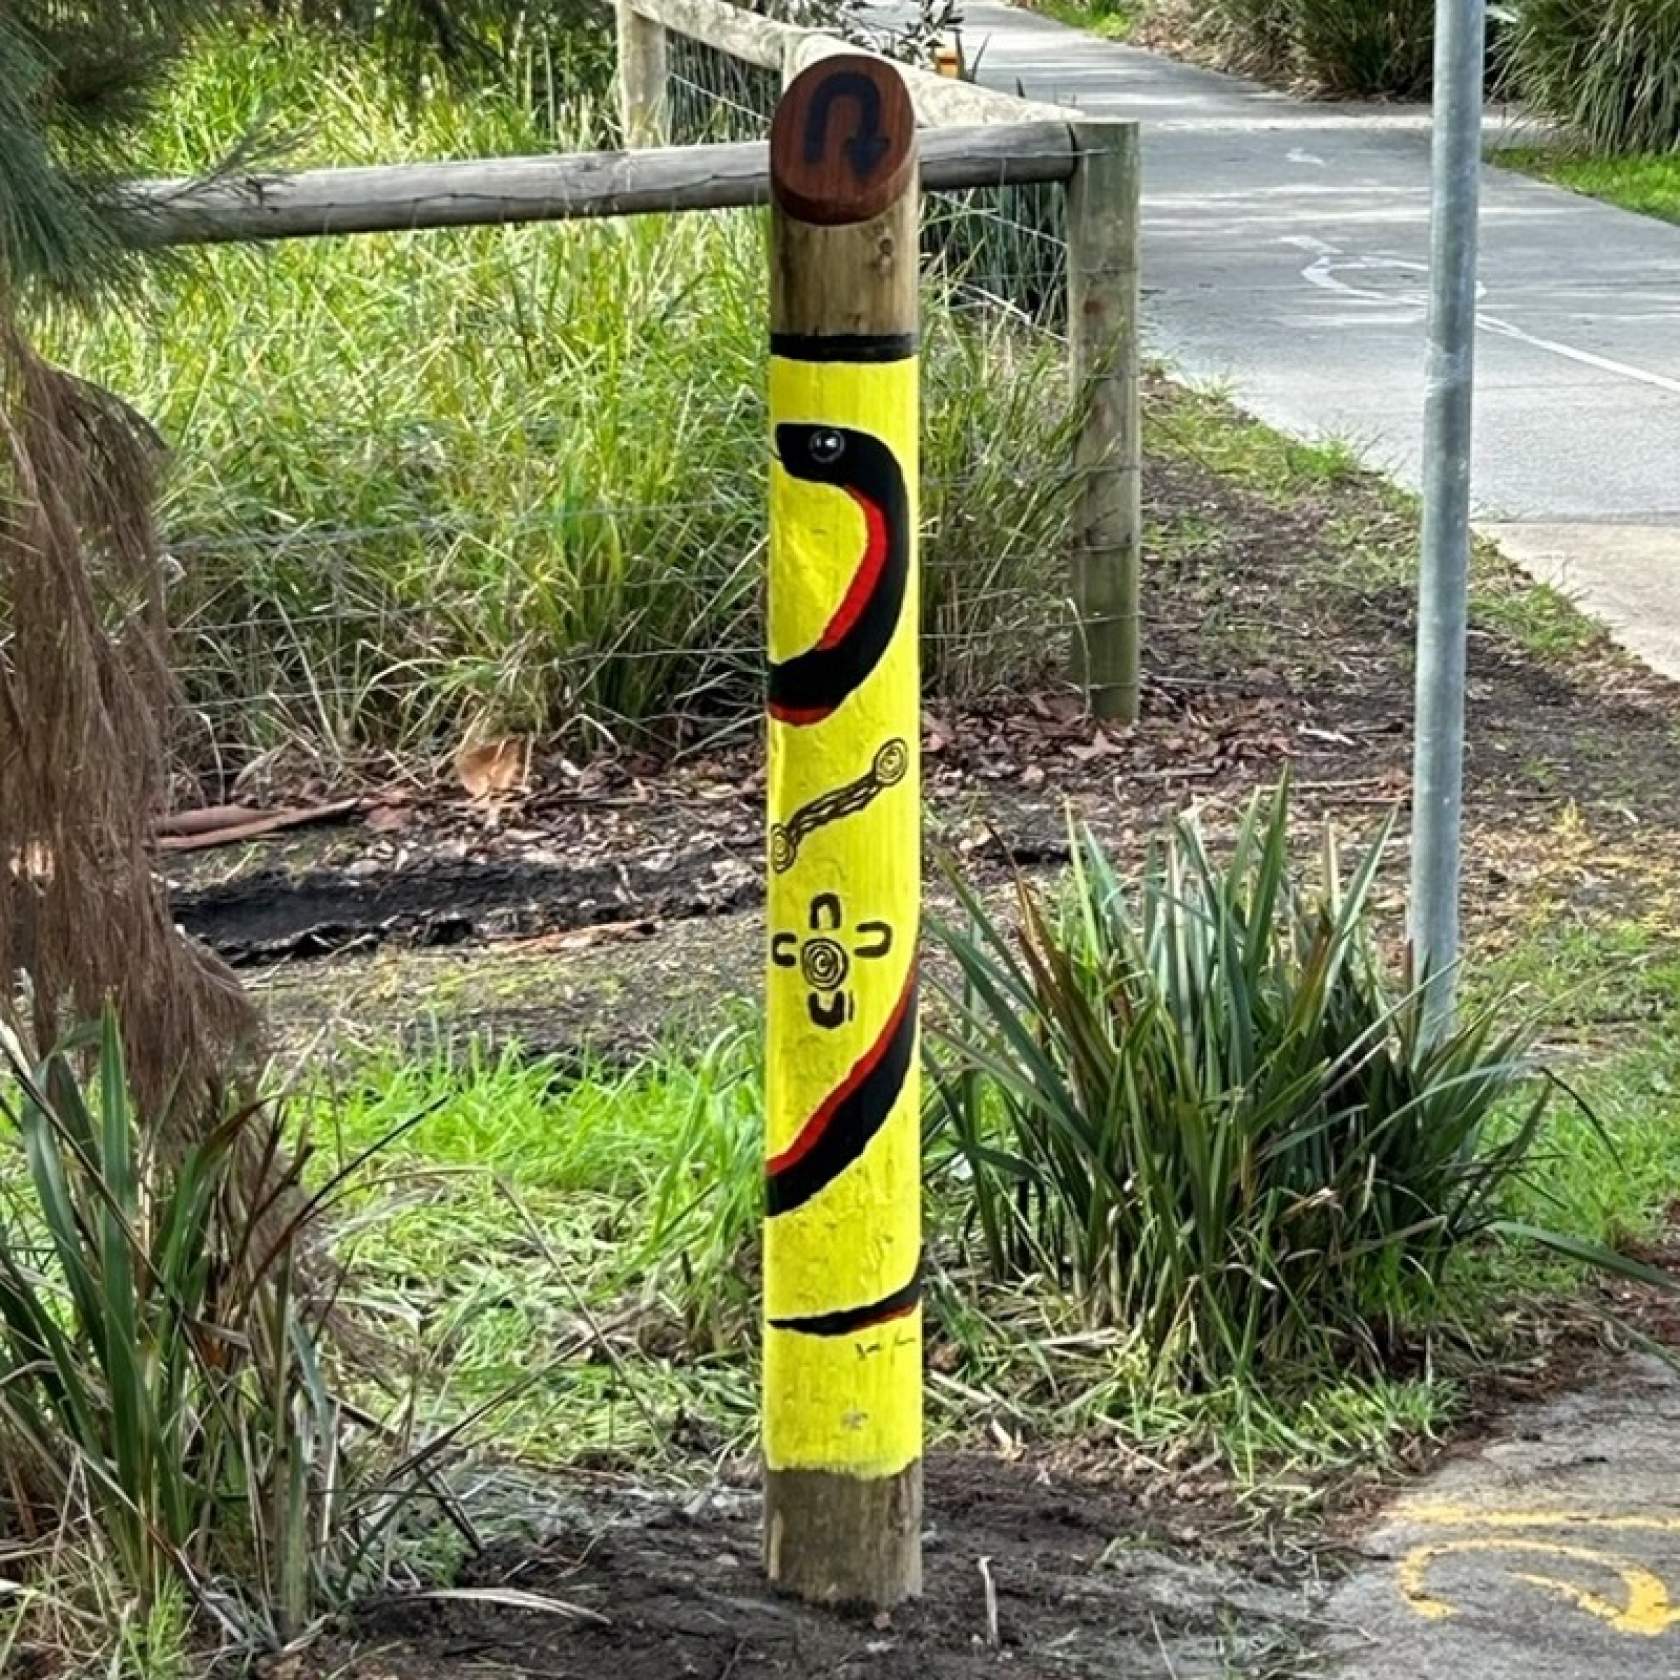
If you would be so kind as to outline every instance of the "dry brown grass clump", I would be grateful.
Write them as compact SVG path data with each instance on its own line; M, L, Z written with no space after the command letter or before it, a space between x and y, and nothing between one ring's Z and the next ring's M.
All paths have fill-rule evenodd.
M76 1022L96 1019L109 999L117 1006L137 1094L148 1112L191 1118L210 1109L255 1036L255 1016L232 973L176 930L150 856L152 826L166 799L166 723L170 693L162 563L152 513L162 443L143 419L117 398L44 362L12 325L0 325L0 1017L42 1053Z

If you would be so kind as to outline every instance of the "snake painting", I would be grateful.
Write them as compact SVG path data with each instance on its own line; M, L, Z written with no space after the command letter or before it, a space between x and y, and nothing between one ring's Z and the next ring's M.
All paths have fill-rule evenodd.
M775 427L776 451L783 468L794 478L835 487L851 497L864 514L865 542L846 590L814 646L769 668L769 705L771 717L795 726L817 724L832 715L873 672L892 640L904 604L910 557L909 507L904 475L891 450L878 437L852 427L783 422Z

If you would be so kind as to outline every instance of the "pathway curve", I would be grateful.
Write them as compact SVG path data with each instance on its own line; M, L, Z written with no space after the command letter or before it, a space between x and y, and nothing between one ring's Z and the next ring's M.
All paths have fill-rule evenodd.
M1221 382L1243 408L1295 435L1338 437L1360 446L1371 463L1415 485L1420 463L1429 161L1428 117L1419 110L1318 105L1097 38L992 0L965 6L965 42L987 83L1105 115L1136 116L1143 124L1146 321L1152 348L1192 380ZM1515 559L1574 594L1655 667L1680 678L1680 229L1491 167L1484 171L1483 278L1475 480L1478 514Z

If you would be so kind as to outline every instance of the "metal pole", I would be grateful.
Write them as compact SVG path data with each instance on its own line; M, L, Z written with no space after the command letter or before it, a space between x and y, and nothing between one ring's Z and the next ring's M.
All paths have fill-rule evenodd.
M1447 1028L1452 1020L1458 950L1473 380L1477 298L1477 243L1486 13L1484 0L1438 0L1436 12L1428 374L1425 416L1422 547L1419 584L1410 928L1416 971L1430 986L1425 1001L1426 1030L1433 1034Z

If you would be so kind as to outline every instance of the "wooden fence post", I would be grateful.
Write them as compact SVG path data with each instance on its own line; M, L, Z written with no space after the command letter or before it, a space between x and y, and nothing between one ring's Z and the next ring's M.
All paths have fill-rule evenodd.
M880 59L848 55L825 59L796 77L779 102L771 134L771 427L768 722L767 1214L764 1259L765 1562L772 1583L809 1601L888 1607L920 1591L921 1463L920 1148L917 977L920 889L918 560L918 185L914 113L902 76Z
M1068 296L1070 367L1074 399L1084 410L1073 453L1078 482L1072 552L1073 592L1077 616L1074 672L1096 717L1132 723L1139 713L1141 520L1141 447L1138 236L1140 171L1138 128L1134 122L1077 121L1071 124L1076 164L1068 185Z
M632 0L617 0L617 78L622 135L625 149L662 146L668 142L668 52L666 28L635 10Z

